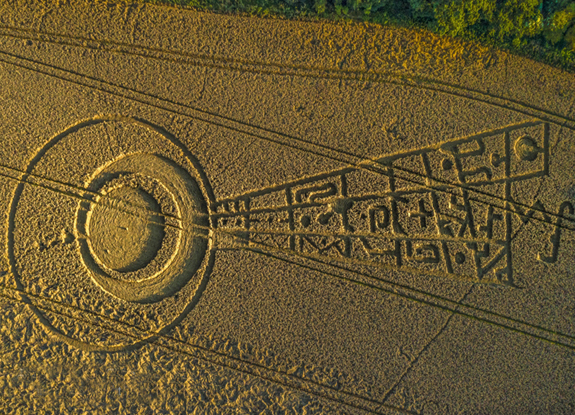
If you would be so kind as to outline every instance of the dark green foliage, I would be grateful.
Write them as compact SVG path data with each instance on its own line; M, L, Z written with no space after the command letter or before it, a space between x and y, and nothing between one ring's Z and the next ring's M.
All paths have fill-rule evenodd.
M514 46L519 46L523 38L527 37L531 37L540 33L543 28L543 19L539 7L541 4L540 0L506 0L498 11L493 30L495 35L501 40L508 38L512 38Z
M443 35L479 41L489 45L509 49L575 71L575 0L142 0L154 3L166 3L230 13L247 13L253 15L313 19L343 19L413 27L423 27Z
M553 45L566 47L575 50L575 1L562 1L558 3L555 8L550 11L546 27L544 30L544 35L546 40Z
M455 36L461 35L468 31L470 27L475 26L481 19L488 25L493 23L494 19L494 13L496 9L496 0L436 0L434 6L434 15L436 22L436 27L440 33Z
M314 0L314 7L316 12L320 16L330 12L334 12L339 16L357 15L359 16L364 15L366 16L378 11L388 6L393 1L389 0Z

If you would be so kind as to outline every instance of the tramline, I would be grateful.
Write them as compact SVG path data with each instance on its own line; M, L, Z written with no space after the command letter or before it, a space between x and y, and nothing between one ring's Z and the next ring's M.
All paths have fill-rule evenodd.
M345 262L381 265L400 270L417 270L465 280L513 285L512 241L518 229L528 221L535 219L559 226L568 207L562 206L554 222L541 203L526 205L524 185L549 174L549 124L539 121L530 121L393 155L366 161L357 166L347 167L219 201L210 206L210 214L219 233L217 246L230 248L242 245L335 259ZM547 262L555 262L558 239L553 233L551 240L555 254L538 253L538 258ZM532 184L529 196L534 193Z

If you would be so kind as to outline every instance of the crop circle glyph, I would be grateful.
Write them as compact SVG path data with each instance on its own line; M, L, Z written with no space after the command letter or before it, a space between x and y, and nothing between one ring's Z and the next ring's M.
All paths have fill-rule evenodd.
M208 209L213 194L198 163L185 146L166 132L144 122L128 118L110 117L81 123L61 133L46 144L28 166L26 178L18 187L13 200L9 239L9 250L17 282L25 292L42 294L63 303L73 303L72 313L88 319L109 316L110 331L83 324L81 318L67 319L60 314L46 312L32 304L32 309L50 330L70 343L90 350L117 350L138 345L168 330L180 321L197 303L206 284L213 260L211 224ZM35 177L42 177L49 182L51 173L56 177L50 182L62 184L62 191L58 193L43 186L33 186ZM55 197L64 208L59 213L51 209ZM25 221L37 221L38 227L18 226ZM70 148L81 148L74 158L69 158ZM122 330L114 330L114 323L123 325ZM56 235L74 235L64 240Z

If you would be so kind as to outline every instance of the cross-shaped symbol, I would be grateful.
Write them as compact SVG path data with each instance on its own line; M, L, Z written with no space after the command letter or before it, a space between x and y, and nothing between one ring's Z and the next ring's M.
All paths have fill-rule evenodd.
M427 211L425 208L425 204L424 199L420 199L419 202L419 211L415 212L409 212L409 217L419 217L420 221L420 225L423 229L427 226L427 222L426 219L433 216L433 212L431 211Z

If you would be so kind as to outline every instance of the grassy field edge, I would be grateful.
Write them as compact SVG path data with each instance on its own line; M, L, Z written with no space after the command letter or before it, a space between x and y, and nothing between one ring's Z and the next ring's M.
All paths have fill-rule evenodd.
M138 0L143 3L186 8L217 13L308 21L365 22L390 27L412 28L428 30L435 34L479 43L484 46L497 48L521 56L533 59L575 74L575 0Z

